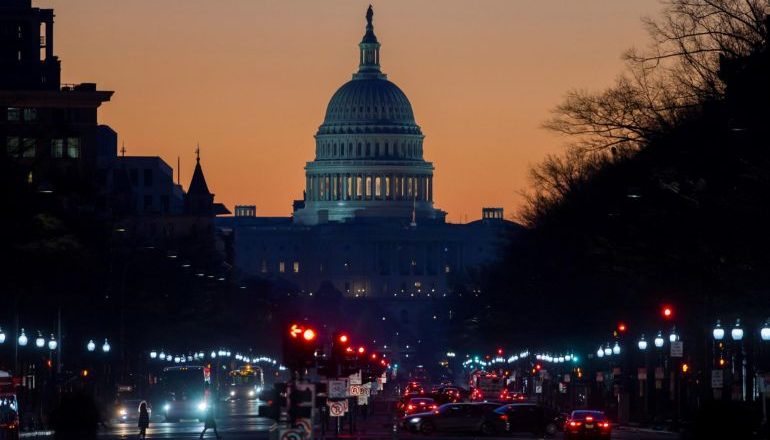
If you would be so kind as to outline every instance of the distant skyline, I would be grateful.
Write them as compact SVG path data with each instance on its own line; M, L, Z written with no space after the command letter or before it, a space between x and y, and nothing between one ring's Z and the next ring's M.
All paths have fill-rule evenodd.
M231 209L236 204L255 204L258 216L290 215L292 201L302 197L305 163L314 159L314 133L322 122L329 98L358 68L358 43L364 31L366 5L373 3L375 30L382 44L381 61L383 71L408 95L425 136L425 158L435 164L435 202L455 222L479 218L482 206L504 206L507 216L517 211L522 201L518 193L528 187L528 169L548 154L563 151L565 139L539 128L570 88L596 90L608 86L622 71L621 53L632 46L643 47L648 43L640 18L657 15L662 5L656 0L589 0L584 2L505 0L392 0L377 2L353 0L162 0L105 1L101 0L33 0L33 6L56 9L56 53L62 60L63 82L96 82L100 89L116 90L112 100L100 109L100 121L116 130L129 155L159 155L174 168L180 155L185 189L192 175L197 142L210 190Z

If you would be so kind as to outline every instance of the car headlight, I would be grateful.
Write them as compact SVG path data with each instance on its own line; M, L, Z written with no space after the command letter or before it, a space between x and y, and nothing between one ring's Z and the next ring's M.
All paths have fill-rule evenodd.
M203 401L198 404L198 409L201 411L205 411L207 408L207 403L204 401Z
M235 391L230 391L230 395L231 397L235 396L236 392L235 394Z
M167 412L169 411L171 407L170 404L166 403L168 404L164 404L163 409L166 413Z
M119 411L120 416L127 416L128 413L126 409L125 408L121 408Z
M422 418L416 417L409 419L410 424L411 423L418 423L421 419Z
M262 391L262 387L257 387L256 390L257 393L261 393Z
M255 395L255 391L254 390L250 390L248 393L249 398L250 397L253 397Z

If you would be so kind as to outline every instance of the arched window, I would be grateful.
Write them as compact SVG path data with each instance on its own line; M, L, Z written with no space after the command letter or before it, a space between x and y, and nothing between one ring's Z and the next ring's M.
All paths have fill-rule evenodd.
M377 176L375 179L375 196L376 198L380 198L382 197L381 184L382 184L381 177Z
M366 198L371 198L372 192L372 180L371 176L366 176L366 185L365 183L366 189L365 187L366 193Z

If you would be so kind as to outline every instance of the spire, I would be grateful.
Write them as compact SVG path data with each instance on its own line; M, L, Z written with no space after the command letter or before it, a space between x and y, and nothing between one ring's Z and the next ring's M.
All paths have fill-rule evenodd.
M188 190L188 194L195 195L206 195L210 194L200 163L200 150L199 145L196 149L196 164L190 184Z
M371 5L369 5L366 15L367 24L365 33L359 45L360 53L359 72L353 76L357 79L370 78L385 78L380 69L380 44L378 41L373 29L373 17L374 13Z

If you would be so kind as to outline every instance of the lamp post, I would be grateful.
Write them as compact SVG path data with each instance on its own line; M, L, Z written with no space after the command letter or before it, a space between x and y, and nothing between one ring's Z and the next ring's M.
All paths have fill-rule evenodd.
M642 399L642 406L643 420L646 421L648 412L648 406L649 402L648 397L649 392L648 379L649 372L648 363L648 357L647 353L648 343L642 333L637 344L638 349L642 354L643 359L644 379L639 379L639 386Z
M741 400L746 402L746 358L745 347L743 343L744 331L741 325L740 319L737 319L735 324L730 333L732 340L740 345L740 360L741 366L740 370L741 380Z

